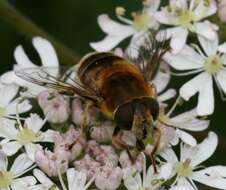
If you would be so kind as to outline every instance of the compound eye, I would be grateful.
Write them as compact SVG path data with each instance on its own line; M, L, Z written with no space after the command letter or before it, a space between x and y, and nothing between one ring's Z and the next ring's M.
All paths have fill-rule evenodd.
M134 112L134 108L133 107L132 102L127 102L129 103L126 103L118 107L114 115L114 119L119 127L123 129L127 130L131 129L133 121Z

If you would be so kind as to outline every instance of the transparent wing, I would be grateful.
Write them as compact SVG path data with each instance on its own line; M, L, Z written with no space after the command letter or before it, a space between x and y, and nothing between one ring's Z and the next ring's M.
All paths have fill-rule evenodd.
M153 79L157 71L163 55L169 50L169 44L167 40L166 39L166 33L164 32L155 33L149 32L151 33L146 33L133 38L131 45L127 48L126 55L127 59L128 59L133 63L137 65L140 70L143 74L145 78L149 81ZM157 37L158 35L158 39L157 41Z
M36 68L17 69L15 72L16 75L24 80L44 87L54 89L58 91L59 93L70 96L78 95L92 100L95 101L99 101L100 97L98 97L98 92L95 91L95 89L90 88L83 85L77 76L77 67L73 67L69 68L65 67L56 68L50 67L34 67Z

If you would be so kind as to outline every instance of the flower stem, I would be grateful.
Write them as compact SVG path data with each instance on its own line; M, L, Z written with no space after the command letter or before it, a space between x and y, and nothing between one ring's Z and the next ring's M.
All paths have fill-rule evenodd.
M45 31L34 23L20 12L17 10L5 0L0 0L0 21L4 22L18 32L23 35L29 38L30 39L35 36L40 36L45 38L49 40L53 45L58 53L60 60L63 64L72 65L76 64L79 58L79 56L74 52L66 47L60 42L50 35Z
M176 99L176 101L175 102L167 114L166 114L168 118L170 116L177 106L181 101L182 100L180 96Z
M58 176L59 181L60 179L60 183L61 185L63 190L67 190L66 186L62 178L61 170L61 166L58 166L57 170Z

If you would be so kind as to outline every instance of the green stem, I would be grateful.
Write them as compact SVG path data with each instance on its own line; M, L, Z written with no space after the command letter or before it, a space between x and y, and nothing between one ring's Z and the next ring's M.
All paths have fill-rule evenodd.
M74 52L66 47L61 43L55 39L45 31L34 23L32 21L17 10L5 0L0 0L0 20L4 22L8 25L15 29L16 31L29 38L30 39L35 36L41 36L47 39L52 43L56 50L59 56L60 61L64 64L71 65L72 65L76 64L79 58L79 56Z

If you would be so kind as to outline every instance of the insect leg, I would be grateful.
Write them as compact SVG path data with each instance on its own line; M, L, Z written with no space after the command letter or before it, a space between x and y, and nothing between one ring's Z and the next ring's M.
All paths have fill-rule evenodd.
M116 126L113 133L112 139L112 143L115 148L120 149L125 149L127 152L132 162L134 161L134 159L130 152L130 149L135 148L130 146L122 142L121 137L121 130L119 126Z
M81 126L81 133L83 134L84 133L86 128L88 124L87 121L87 117L89 113L88 113L90 109L90 107L94 104L90 101L86 101L85 104L85 109L84 109L82 121Z
M161 136L161 132L159 128L154 128L154 135L153 135L155 140L153 149L150 155L151 160L153 165L154 171L156 173L157 173L157 169L156 165L155 154L157 152L160 142Z

